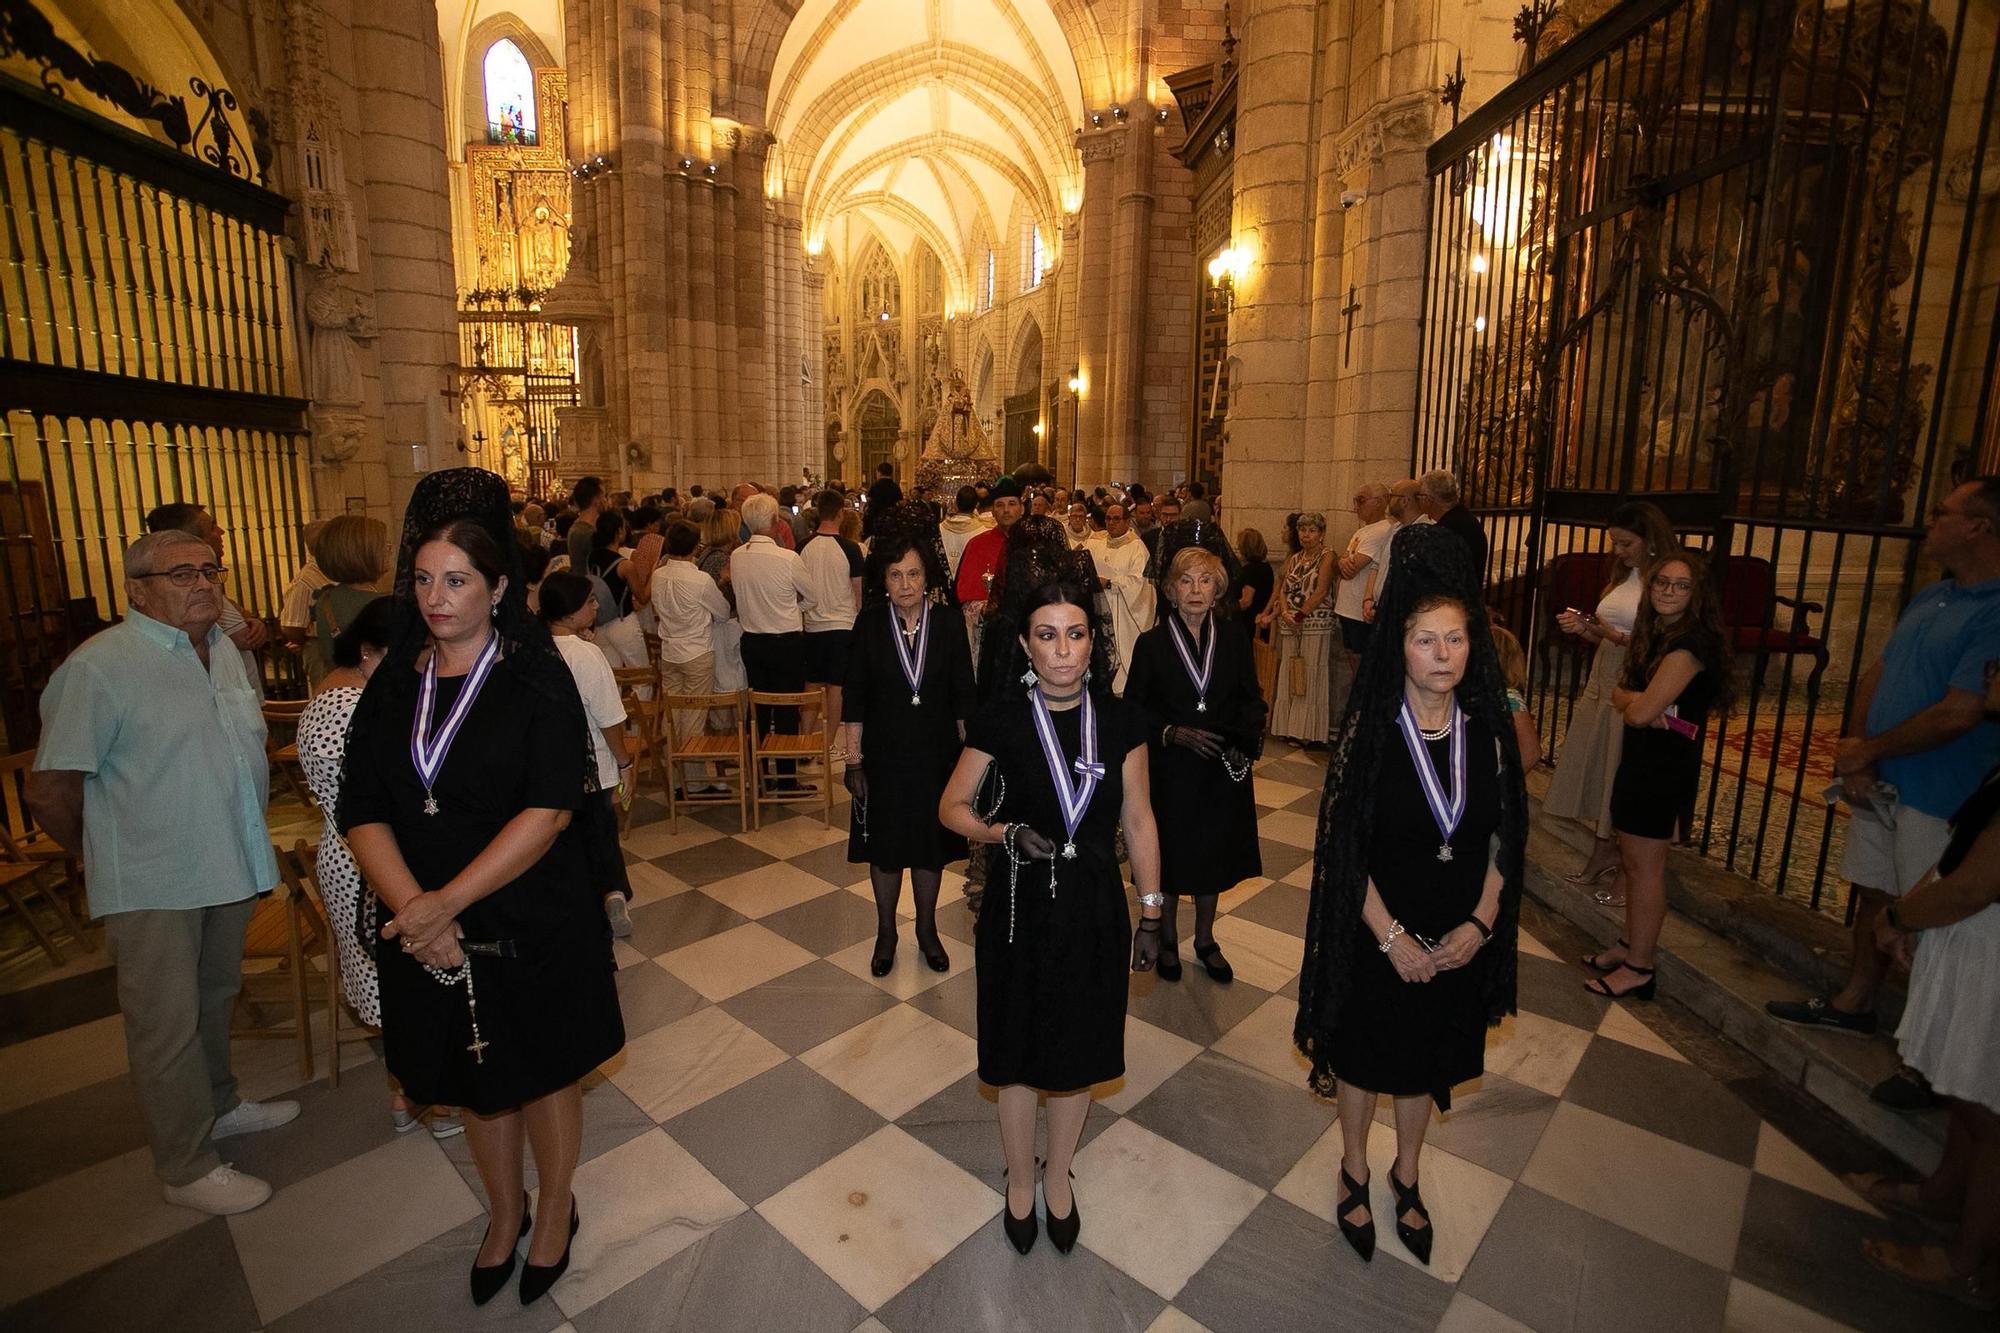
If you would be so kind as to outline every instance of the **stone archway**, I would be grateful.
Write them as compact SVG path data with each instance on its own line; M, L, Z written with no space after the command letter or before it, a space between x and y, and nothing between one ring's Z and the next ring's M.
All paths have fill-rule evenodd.
M1004 462L1010 472L1025 462L1046 462L1049 439L1047 423L1042 420L1043 341L1038 323L1029 315L1014 338L1014 392L1005 399Z

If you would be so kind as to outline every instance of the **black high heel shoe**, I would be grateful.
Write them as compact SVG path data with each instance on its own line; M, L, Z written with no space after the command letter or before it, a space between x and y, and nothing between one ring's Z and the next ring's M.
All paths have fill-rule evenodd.
M556 1264L544 1266L523 1262L519 1294L522 1306L531 1305L544 1296L565 1273L570 1263L574 1237L577 1233L580 1221L574 1198L573 1197L568 1239L563 1252Z
M1336 1211L1336 1221L1343 1236L1365 1262L1371 1262L1376 1246L1376 1230L1369 1201L1366 1183L1355 1181L1342 1167L1340 1171L1341 1198ZM1369 1209L1369 1220L1358 1224L1349 1220L1349 1213L1358 1206Z
M1624 966L1623 962L1606 965L1600 961L1608 949L1579 958L1579 962L1584 967L1601 975L1616 971L1619 967ZM1630 947L1625 939L1620 937L1613 947L1622 950Z
M1206 946L1197 944L1194 951L1197 958L1201 961L1208 976L1218 984L1230 984L1233 980L1233 969L1221 952L1219 945L1212 941Z
M1626 999L1649 1002L1655 998L1656 990L1655 969L1637 966L1625 961L1619 967L1646 978L1643 983L1622 991L1615 991L1610 988L1608 978L1616 969L1585 983L1584 988L1589 992L1615 1000Z
M1033 1247L1039 1234L1038 1216L1031 1197L1030 1211L1025 1217L1017 1218L1011 1212L1011 1206L1006 1200L1003 1188L1003 1230L1006 1237L1019 1254L1027 1255Z
M1154 970L1160 979L1167 982L1179 982L1182 978L1183 970L1176 943L1163 942L1160 954L1155 964Z
M1392 1165L1390 1173L1390 1183L1397 1199L1396 1227L1399 1238L1412 1255L1422 1264L1429 1266L1435 1232L1427 1209L1422 1201L1418 1183L1413 1183L1406 1187L1400 1182ZM1408 1226L1402 1219L1405 1212L1414 1212L1424 1221L1421 1227Z
M943 973L950 969L950 958L942 943L934 935L928 943L919 935L917 945L920 954L929 968L934 972Z
M1072 1202L1071 1210L1066 1217L1058 1218L1046 1206L1046 1187L1044 1183L1044 1208L1048 1213L1046 1225L1049 1238L1060 1254L1069 1254L1077 1241L1080 1231L1080 1211L1074 1192L1074 1175L1071 1171L1069 1178L1071 1182Z
M870 962L871 975L878 978L887 975L892 969L898 941L893 936L884 941L879 935Z
M473 1265L470 1272L469 1285L473 1302L477 1307L486 1304L504 1287L514 1271L520 1240L529 1234L532 1226L529 1198L524 1191L521 1225L515 1244L502 1264L487 1266ZM488 1235L490 1235L491 1219L489 1215ZM485 1242L482 1237L481 1249Z

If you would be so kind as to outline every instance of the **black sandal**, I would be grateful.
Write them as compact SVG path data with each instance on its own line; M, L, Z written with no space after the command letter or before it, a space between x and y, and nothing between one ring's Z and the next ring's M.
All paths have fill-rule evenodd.
M1435 1232L1427 1209L1422 1201L1418 1183L1405 1186L1399 1182L1393 1164L1390 1173L1390 1183L1397 1199L1396 1227L1399 1238L1412 1255L1422 1264L1429 1266ZM1408 1226L1403 1220L1405 1212L1414 1212L1424 1221L1421 1227Z
M1610 973L1586 982L1583 987L1587 991L1613 1000L1630 999L1649 1002L1655 998L1656 986L1655 969L1633 965L1627 962L1619 965L1623 969L1646 978L1643 983L1622 991L1615 991L1610 988L1608 981Z
M1219 984L1228 984L1233 981L1233 969L1223 956L1218 944L1212 941L1206 946L1197 944L1194 951L1197 958L1201 960L1205 970L1210 978Z
M1342 1196L1336 1211L1336 1221L1344 1237L1365 1262L1371 1262L1376 1244L1376 1231L1366 1183L1356 1182L1342 1167L1339 1174ZM1349 1221L1349 1213L1357 1207L1368 1210L1370 1219L1362 1224Z
M1602 950L1578 959L1583 967L1601 974L1609 974L1625 964L1621 962L1607 966L1600 961L1603 955L1611 950ZM1613 947L1628 950L1630 947L1626 940L1620 937Z

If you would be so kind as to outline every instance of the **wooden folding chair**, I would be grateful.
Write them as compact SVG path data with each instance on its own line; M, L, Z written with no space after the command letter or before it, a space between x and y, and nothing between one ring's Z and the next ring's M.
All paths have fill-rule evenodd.
M271 965L245 968L232 1037L296 1042L302 1081L313 1079L315 1063L311 1022L315 1007L326 1006L330 1086L337 1086L339 1042L364 1039L367 1033L354 1023L343 1037L341 1026L343 1006L336 944L313 878L313 847L301 840L291 850L274 846L281 875L281 887L258 902L246 933L244 963ZM289 1015L283 1022L264 1024L260 1006L268 1001L282 1005Z
M709 694L672 694L659 696L658 737L671 829L678 832L678 805L737 804L743 832L750 829L749 789L750 785L746 732L747 709L743 691ZM693 795L694 776L685 766L703 764L710 770L701 777L705 783L722 785L723 792ZM728 731L717 734L706 729L710 713L727 713L730 718ZM677 717L691 712L698 719L686 735L680 734ZM685 789L689 795L676 795L677 789Z
M266 749L269 760L303 805L310 809L316 807L299 758L296 741L297 724L307 705L307 701L266 700L261 708L267 727Z
M765 805L794 805L818 802L823 805L823 818L831 827L832 783L831 744L824 725L816 725L813 732L802 734L771 731L762 726L763 709L778 707L824 707L825 696L819 689L790 694L754 691L748 692L751 707L750 754L752 765L752 827L761 827L761 811ZM818 792L800 790L772 793L769 785L778 778L794 776L772 772L769 766L784 760L815 760L822 766Z
M16 877L17 882L28 884L23 893L46 892L61 928L72 932L86 952L95 952L96 944L77 924L88 917L82 875L77 857L40 829L28 809L25 796L26 776L32 770L37 751L31 750L0 757L0 864L30 864L47 869L43 877Z
M657 671L650 667L614 668L613 672L628 719L627 740L628 758L633 764L634 795L640 789L644 772L650 765L655 779L665 785L658 749L660 683ZM621 804L619 813L620 835L629 831L632 804ZM651 698L644 697L642 691L650 692Z

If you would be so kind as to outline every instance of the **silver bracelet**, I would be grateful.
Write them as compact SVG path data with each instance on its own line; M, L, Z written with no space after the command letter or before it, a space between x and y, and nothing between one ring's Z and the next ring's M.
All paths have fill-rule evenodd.
M1389 952L1395 938L1405 933L1405 927L1398 921L1392 920L1391 926L1379 945L1380 951L1386 955Z
M1137 901L1141 907L1146 908L1164 909L1165 897L1163 892L1156 891L1151 893L1142 893L1137 896Z

